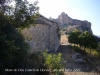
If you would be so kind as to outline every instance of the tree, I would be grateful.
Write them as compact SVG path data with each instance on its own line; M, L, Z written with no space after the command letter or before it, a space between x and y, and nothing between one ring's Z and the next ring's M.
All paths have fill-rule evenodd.
M97 39L96 37L87 31L86 31L82 34L80 31L76 30L75 30L72 32L71 33L68 38L68 42L74 44L74 45L77 44L77 47L79 43L80 47L83 46L84 48L85 51L85 48L90 48L90 55L91 53L91 49L96 49L98 45L96 44L98 44Z
M80 47L84 47L84 48L85 51L86 46L85 48L84 46L85 42L84 39L85 41L85 37L83 36L79 36L79 45Z
M35 13L37 10L37 6L35 9L35 5L31 4L32 5L25 3L27 2L23 1L19 0L21 1L19 2L20 3L16 2L16 5L14 9L13 7L3 4L6 2L1 2L0 5L1 3L0 8L0 72L1 70L0 74L3 75L13 75L16 73L6 74L5 69L6 68L13 68L11 69L17 68L15 69L20 68L24 68L25 57L27 56L27 51L29 48L28 44L25 41L23 37L19 31L18 29L21 28L30 27L28 26L32 23L34 23L34 17L35 17L37 13ZM35 10L33 10L31 12L31 8ZM16 74L19 75L19 74L20 73ZM22 4L22 8L21 6ZM23 20L22 18L23 16ZM16 1L19 1L17 0ZM31 6L28 6L29 5Z
M79 41L79 37L80 37L82 33L78 30L74 30L75 36L74 35L75 40L74 38L75 41L75 45L76 43L78 47Z
M100 52L100 43L99 41L97 50Z
M98 44L96 37L87 31L85 31L81 37L80 35L80 41L79 45L82 46L84 46L84 51L86 47L87 48L90 48L90 55L91 53L91 49L93 49L97 48L97 42Z
M90 41L89 47L90 49L90 55L91 53L91 49L96 49L98 47L98 43L96 37L92 35L91 34Z
M88 47L88 42L89 38L86 36L88 35L87 32L84 32L79 38L79 42L80 40L79 45L84 47L84 51L85 49L86 48Z
M81 34L82 33L78 30L73 30L75 31L71 32L68 38L68 42L70 43L74 43L74 46L76 43L78 47L79 41L79 37Z
M25 58L27 54L28 46L28 45L25 41L22 35L20 35L22 34L18 32L14 27L13 25L12 27L12 25L8 23L6 19L4 21L4 18L1 22L0 20L1 25L0 23L0 70L1 72L0 73L3 75L4 75L5 71L5 68L13 68L11 69L16 68L16 69L19 68L23 68L22 62L23 64L25 59ZM7 23L9 24L6 24Z
M40 9L36 6L37 2L36 2L33 4L28 3L27 0L21 1L23 0L15 0L16 4L14 7L13 7L9 5L10 6L4 5L6 6L1 6L1 12L4 13L4 14L11 24L17 28L22 28L31 26L29 25L34 23L34 17L35 19L38 15L38 14L37 10Z

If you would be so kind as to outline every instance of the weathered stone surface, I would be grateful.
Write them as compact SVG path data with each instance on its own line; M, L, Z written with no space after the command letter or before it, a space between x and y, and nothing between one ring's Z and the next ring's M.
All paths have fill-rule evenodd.
M61 15L59 15L57 19L54 19L50 18L50 20L52 20L58 23L60 28L64 28L71 29L67 27L69 27L72 26L72 30L74 30L75 28L73 28L73 24L74 25L76 25L76 28L77 29L81 30L82 32L86 31L90 31L88 32L92 33L91 27L91 23L85 20L83 21L75 19L70 18L68 15L63 12L62 11ZM78 28L78 26L79 26L79 27ZM67 29L67 31L68 31L68 30Z
M33 52L41 50L42 51L46 49L50 51L57 51L58 48L60 44L60 41L59 40L57 31L58 25L56 22L51 21L43 16L41 14L40 17L36 19L36 23L38 23L34 26L30 26L28 29L26 28L22 30L22 33L25 37L27 41L31 47L31 50L29 50L29 53L33 53Z

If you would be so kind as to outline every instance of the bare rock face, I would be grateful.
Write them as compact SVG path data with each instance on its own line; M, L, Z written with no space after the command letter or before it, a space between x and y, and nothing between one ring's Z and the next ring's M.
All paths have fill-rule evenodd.
M52 20L58 23L60 28L62 29L65 28L67 29L66 31L68 32L68 28L69 29L71 28L71 32L72 31L75 29L77 29L83 32L86 31L88 31L93 34L91 28L91 23L85 20L83 21L75 19L70 18L68 15L63 12L62 11L61 15L59 15L57 19L54 19L50 18L50 20ZM67 27L71 27L69 28Z
M61 24L62 25L66 24L73 23L73 19L71 19L68 15L63 12L62 11L61 15L58 16L58 19Z

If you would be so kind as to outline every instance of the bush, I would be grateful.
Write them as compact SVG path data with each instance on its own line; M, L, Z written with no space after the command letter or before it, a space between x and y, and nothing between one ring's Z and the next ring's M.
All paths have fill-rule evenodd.
M98 58L100 57L100 52L98 50L94 50L93 55Z
M63 58L61 57L62 55L60 52L58 55L52 54L48 54L45 52L43 53L45 60L45 65L50 69L52 73L59 75L60 73L60 75L63 74L63 71L59 71L59 70L64 68L64 63L65 65Z
M63 71L58 71L64 68L64 63L65 65L63 58L61 56L63 55L61 54L60 53L56 55L54 54L49 54L45 52L37 52L32 54L27 58L26 66L24 67L29 68L34 68L40 70L38 71L31 74L34 74L35 73L35 75L50 75L50 73L56 74L59 75L57 74L63 75ZM40 71L41 69L47 70L49 71ZM30 75L29 72L28 75Z

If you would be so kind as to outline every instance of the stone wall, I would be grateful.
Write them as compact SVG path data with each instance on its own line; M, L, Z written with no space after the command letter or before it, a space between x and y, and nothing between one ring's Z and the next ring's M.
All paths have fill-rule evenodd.
M43 50L42 51L46 49L50 51L57 51L58 47L59 47L60 43L58 36L57 37L58 33L57 32L58 24L52 21L51 21L40 15L40 16L37 20L36 18L37 24L35 26L31 26L28 28L23 29L22 33L25 37L30 46L31 50L30 48L29 53L32 53L39 50Z

